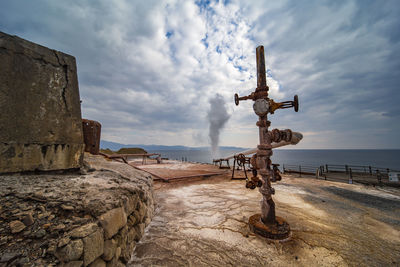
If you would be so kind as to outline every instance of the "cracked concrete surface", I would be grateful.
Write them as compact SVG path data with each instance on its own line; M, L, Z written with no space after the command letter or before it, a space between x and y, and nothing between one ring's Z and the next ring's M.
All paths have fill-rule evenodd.
M156 215L136 249L128 266L263 266L267 265L280 266L354 266L358 265L379 266L398 266L400 262L400 189L377 188L324 181L308 178L295 178L284 175L282 183L274 184L277 193L274 197L277 214L288 221L292 230L291 239L285 242L269 241L250 232L247 224L249 216L260 212L259 203L261 196L257 190L246 189L243 181L233 181L226 175L208 180L167 184L155 183L156 204L158 203Z

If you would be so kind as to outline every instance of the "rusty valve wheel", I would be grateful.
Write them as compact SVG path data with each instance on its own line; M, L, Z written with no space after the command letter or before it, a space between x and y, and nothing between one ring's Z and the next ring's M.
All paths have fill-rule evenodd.
M272 114L274 114L275 110L280 109L284 109L291 108L293 107L295 112L298 112L299 108L299 104L298 97L299 96L295 95L293 101L275 102L271 99L270 100L270 105L269 112Z
M293 105L295 112L298 112L299 106L298 97L296 94L294 97Z
M262 181L256 176L254 177L251 178L251 179L254 184L258 187L261 187L262 185Z
M254 190L257 186L255 182L248 180L246 180L246 188L248 188Z
M237 159L238 165L243 166L244 166L244 165L246 161L245 155L243 154L239 154L237 157Z
M234 98L234 100L237 107L239 104L239 97L237 93L235 93Z

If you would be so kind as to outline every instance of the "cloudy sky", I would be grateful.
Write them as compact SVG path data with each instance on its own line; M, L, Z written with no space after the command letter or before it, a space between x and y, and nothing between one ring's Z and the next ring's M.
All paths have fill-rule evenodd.
M255 125L257 118L252 109L252 101L241 102L237 108L233 101L233 94L246 95L256 88L255 50L258 45L264 45L271 98L277 101L291 100L296 93L300 97L300 111L280 110L270 117L273 128L287 128L304 133L304 138L297 148L400 148L400 2L396 0L324 1L275 1L259 0L227 1L206 1L102 0L96 1L0 0L0 30L72 55L76 56L83 117L102 122L102 139L128 144L150 144L204 146L210 144L208 135L210 102L218 93L225 101L229 119L221 133L219 144L254 148L258 141L258 131Z

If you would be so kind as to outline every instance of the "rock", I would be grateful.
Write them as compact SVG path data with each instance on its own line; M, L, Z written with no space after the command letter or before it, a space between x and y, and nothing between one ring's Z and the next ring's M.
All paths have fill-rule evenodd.
M128 233L128 226L126 225L120 230L118 236L119 234L122 238L121 239L123 243L127 243Z
M38 208L43 214L46 210L44 206L43 205L39 205Z
M138 210L136 210L132 213L132 217L133 215L136 221L135 224L140 223L140 215Z
M132 229L128 232L127 237L127 242L129 243L133 242L137 234L135 228L130 228Z
M11 221L9 224L10 230L11 228L11 233L16 234L14 233L18 233L25 229L26 226L20 221L16 220L15 221Z
M116 244L115 240L111 239L112 240L106 240L104 243L104 251L102 257L104 260L109 261L112 259L115 253L117 244Z
M138 197L135 193L135 195L128 197L123 201L126 214L129 215L135 210L138 202Z
M62 247L66 245L71 241L69 237L64 237L60 239L57 245L57 247Z
M61 267L81 267L83 265L83 261L70 261L70 262L62 264Z
M136 216L135 218L134 214L133 214L129 216L128 219L128 223L130 226L134 226L137 221Z
M23 218L22 221L25 225L25 226L29 226L33 224L34 223L34 219L31 213L27 213Z
M123 250L121 250L121 254L120 258L122 262L126 264L130 259L131 256L130 249L129 250L130 246L128 246Z
M125 265L121 262L117 259L119 258L113 258L109 263L108 261L106 266L109 267L124 267L127 265Z
M57 247L55 244L52 244L51 246L50 244L47 250L47 253L54 255L55 252Z
M40 213L37 215L38 219L40 219L45 218L49 216L49 213L47 212L43 212L45 213Z
M28 265L29 261L29 258L27 257L23 257L21 258L16 261L15 260L15 265L18 266L30 266Z
M58 225L53 228L53 230L61 230L65 229L66 226L65 225L61 223L61 224Z
M10 212L15 215L15 214L20 213L20 210L19 209L15 209Z
M24 204L21 204L20 207L21 210L26 211L31 209L31 207ZM1 206L0 209L1 211Z
M65 246L56 250L55 256L62 262L68 262L78 260L81 256L83 252L83 243L81 239L77 239L79 240L74 240L70 242Z
M13 252L7 252L3 254L0 259L0 263L6 263L12 260L13 260L21 255L21 253Z
M75 210L74 209L74 207L67 205L63 204L62 203L60 207L64 210L69 211Z
M84 254L83 258L84 262L84 266L86 266L93 262L94 260L102 255L104 251L104 242L103 233L102 229L98 229L97 231L84 238L83 237L84 249Z
M119 229L121 229L127 222L127 217L123 208L121 206L120 208L116 208L107 212L99 217L99 220L103 228L104 228L106 239L109 239L117 233Z
M151 220L148 216L145 220L145 226L148 226L151 222Z
M41 229L37 231L34 235L35 238L39 239L43 238L46 234L46 231L43 229Z
M73 238L82 238L88 236L100 228L94 223L90 223L74 229L68 234Z
M115 254L115 258L118 259L119 259L119 258L121 254L121 247L117 247Z
M45 198L43 191L41 191L33 193L33 197L40 200L46 200L46 196Z
M136 231L137 235L136 236L135 241L139 241L143 235L145 226L144 223L141 223L139 224L134 227Z
M87 219L79 217L73 216L72 217L72 221L76 223L84 223Z
M98 258L90 264L89 267L106 267L106 262L101 259L102 258Z
M29 231L24 231L22 235L25 237L29 237L31 235L31 231L27 230Z
M142 202L138 202L140 203L139 206L139 211L138 209L139 215L139 222L143 222L145 216L147 212L147 208L145 204Z

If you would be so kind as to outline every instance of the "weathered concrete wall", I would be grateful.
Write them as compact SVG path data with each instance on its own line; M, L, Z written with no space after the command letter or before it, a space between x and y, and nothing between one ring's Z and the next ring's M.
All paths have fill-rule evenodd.
M82 125L76 63L74 57L4 33L0 32L0 130L0 172L14 172L36 170L48 170L78 168L82 165L83 146Z

